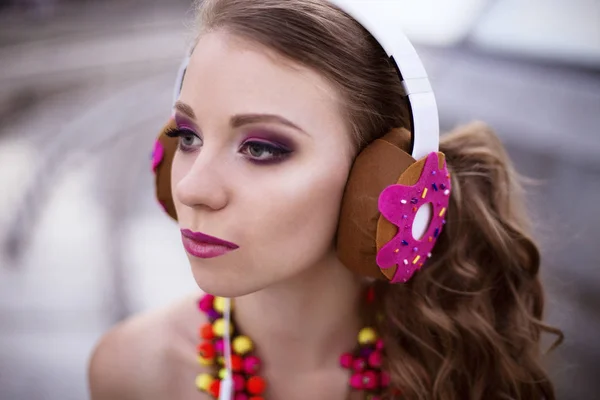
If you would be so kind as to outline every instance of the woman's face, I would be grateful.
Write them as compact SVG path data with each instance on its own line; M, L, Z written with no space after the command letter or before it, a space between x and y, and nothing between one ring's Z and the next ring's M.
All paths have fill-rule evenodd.
M196 282L205 291L224 296L241 296L293 277L307 270L336 262L334 243L340 205L353 154L348 127L341 113L339 96L331 84L315 72L285 59L262 47L221 32L212 32L201 37L192 55L175 113L180 145L172 165L172 192L184 243ZM190 235L189 230L228 242L228 247L201 235Z

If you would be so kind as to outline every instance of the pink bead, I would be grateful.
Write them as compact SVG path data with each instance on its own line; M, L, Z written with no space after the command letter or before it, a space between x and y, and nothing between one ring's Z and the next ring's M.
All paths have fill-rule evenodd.
M258 371L260 367L261 363L261 361L258 357L254 356L249 356L244 358L243 363L243 368L247 375L255 375Z
M217 339L214 344L214 348L217 353L221 355L224 353L224 343L223 339Z
M355 372L362 372L366 368L367 364L364 358L357 358L353 360L352 367Z
M363 377L362 373L356 373L351 376L350 381L350 386L355 389L358 390L362 390L363 388Z
M388 372L382 371L381 374L381 386L384 387L388 387L390 384L390 376Z
M374 371L369 370L369 371L364 372L362 379L364 389L369 390L373 390L379 387L379 381L377 373Z
M383 350L384 348L384 343L383 339L379 338L376 342L376 346L375 346L377 350Z
M213 307L214 296L207 294L200 299L198 303L199 309L204 312L207 313L214 308Z
M234 397L234 400L248 400L248 396L244 393L236 393Z
M244 390L245 385L245 381L242 375L238 374L233 374L232 379L233 379L234 387L234 388L236 392L240 392Z
M380 368L382 364L382 356L381 352L377 351L371 353L368 359L368 364L373 368Z
M351 368L353 362L353 358L352 354L348 353L345 353L341 355L340 360L340 364L342 368L346 368L347 369Z

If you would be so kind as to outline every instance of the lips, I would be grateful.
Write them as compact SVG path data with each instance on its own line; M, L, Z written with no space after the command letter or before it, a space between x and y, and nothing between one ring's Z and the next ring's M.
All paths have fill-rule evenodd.
M194 232L190 230L186 229L181 231L183 244L186 251L191 255L200 258L214 258L228 253L239 248L239 246L233 243L214 237L198 232Z

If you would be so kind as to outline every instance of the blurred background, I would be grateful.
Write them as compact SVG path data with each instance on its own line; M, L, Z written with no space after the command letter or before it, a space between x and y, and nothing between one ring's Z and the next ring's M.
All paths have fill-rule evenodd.
M130 314L160 306L196 290L174 226L155 203L149 164L154 136L169 116L173 81L190 33L190 0L71 0L0 0L0 400L87 399L86 370L89 353L102 333ZM504 141L520 172L537 181L529 189L529 200L544 256L542 276L547 288L547 320L566 331L566 343L548 358L548 368L557 386L560 400L600 399L600 314L600 216L600 0L396 0L407 3L402 23L423 57L438 98L443 130L478 118L489 123Z

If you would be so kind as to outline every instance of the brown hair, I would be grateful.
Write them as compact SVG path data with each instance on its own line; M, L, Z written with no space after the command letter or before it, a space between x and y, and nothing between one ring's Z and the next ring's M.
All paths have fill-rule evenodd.
M383 299L385 316L382 328L393 386L401 390L403 399L437 399L450 400L483 399L555 399L553 386L540 364L539 343L542 332L558 334L557 345L562 339L562 332L542 323L543 292L539 277L540 256L537 247L529 235L521 201L521 190L513 167L500 141L485 125L477 123L458 129L442 138L441 151L445 153L452 176L453 192L446 226L436 246L432 260L405 285L376 284L376 289ZM206 0L199 3L199 32L222 30L262 45L289 59L318 71L340 91L357 151L395 127L410 127L410 114L396 70L378 43L361 25L326 0Z

